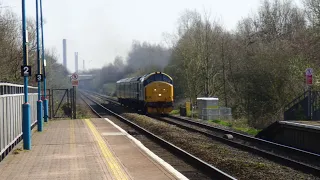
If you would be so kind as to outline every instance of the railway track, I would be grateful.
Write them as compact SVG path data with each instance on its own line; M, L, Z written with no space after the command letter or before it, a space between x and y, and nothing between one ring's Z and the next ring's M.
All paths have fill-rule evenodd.
M85 92L93 94L98 97L102 99L108 99L106 100L110 101L115 104L120 104L117 100L104 95L102 95L98 93L90 91L83 91Z
M213 139L237 148L257 154L268 159L304 172L310 173L320 177L320 155L295 148L275 143L243 134L236 132L212 126L205 123L187 119L182 117L172 116L169 115L168 117L149 116L156 119L179 127L186 130L202 134ZM106 96L94 93L98 97L105 100L110 101L115 104L119 104L117 101Z
M219 137L226 137L226 135L232 135L232 140L252 147L262 149L266 151L271 152L280 156L284 156L290 158L302 161L316 167L320 167L320 155L318 154L306 151L296 148L276 143L258 138L251 136L228 130L209 125L209 124L202 122L191 120L187 118L175 116L173 115L169 115L168 118L175 121L171 121L173 122L177 121L183 123L199 128L208 133L211 133ZM303 157L303 159L300 158Z
M209 177L213 179L236 179L213 166L196 157L180 148L169 142L161 138L141 127L127 119L116 113L105 107L95 100L87 95L81 92L80 93L85 96L86 100L82 97L81 96L82 99L92 110L94 112L100 117L107 115L105 114L109 114L115 117L121 121L142 133L169 151L186 161L194 167L205 174ZM90 101L95 104L95 107L87 102Z
M216 128L214 127L199 123L202 125L192 123L188 120L184 120L180 118L171 116L166 118L162 117L150 116L156 119L179 127L184 129L204 135L213 139L237 148L248 151L254 153L271 160L293 168L304 172L309 173L320 176L319 159L319 155L313 154L308 152L304 152L299 150L287 149L285 151L266 146L270 145L269 142L261 142L260 139L250 140L255 142L244 141L242 138L242 134L231 132L228 134L221 134L209 129ZM301 162L292 158L294 156L289 157L286 153L296 154L295 158L306 162ZM284 148L282 145L275 144L271 145L278 148ZM257 145L257 143L264 144L262 145ZM265 146L267 147L261 147ZM277 151L277 153L274 152Z

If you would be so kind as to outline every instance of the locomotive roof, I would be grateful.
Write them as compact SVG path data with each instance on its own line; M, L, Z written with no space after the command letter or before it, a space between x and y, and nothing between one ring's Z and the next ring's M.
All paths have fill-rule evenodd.
M118 81L115 83L127 82L131 82L138 81L140 77L133 77L129 78L125 78Z
M137 77L125 78L118 81L115 83L130 82L139 81L143 81L149 77L150 76L154 74L159 74L157 73L163 74L167 76L172 80L172 79L168 74L160 72L152 72L147 74L146 74L142 76Z
M151 72L153 73L149 73L142 76L141 79L143 81L149 77L150 76L156 74L161 74L165 75L171 79L172 81L172 79L168 74L161 72Z

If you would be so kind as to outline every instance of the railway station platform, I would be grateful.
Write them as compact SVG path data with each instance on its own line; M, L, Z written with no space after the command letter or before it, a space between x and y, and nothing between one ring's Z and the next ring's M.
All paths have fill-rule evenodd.
M263 130L256 135L256 137L289 146L303 150L318 154L320 154L320 146L318 142L320 137L320 121L276 121L268 127Z
M280 121L283 123L294 125L303 127L308 128L312 128L320 130L320 121Z
M22 142L16 146L14 150L0 163L0 179L64 179L108 179L123 180L127 179L152 180L187 179L172 167L146 148L137 140L107 118L93 118L95 119L69 120L53 120L44 126L44 131L40 133L34 130L32 136L32 149L28 151L22 150Z

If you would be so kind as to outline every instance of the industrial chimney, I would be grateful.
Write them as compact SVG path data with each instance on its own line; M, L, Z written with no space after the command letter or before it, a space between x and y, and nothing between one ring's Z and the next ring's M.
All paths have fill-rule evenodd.
M85 60L83 60L83 71L85 71Z
M66 39L63 39L63 65L67 70L67 48Z
M78 72L78 52L75 52L75 70L77 74Z

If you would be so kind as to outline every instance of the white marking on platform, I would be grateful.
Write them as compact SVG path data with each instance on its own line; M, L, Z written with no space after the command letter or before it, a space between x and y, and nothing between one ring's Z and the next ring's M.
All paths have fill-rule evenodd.
M107 118L103 118L115 127L120 131L123 133L130 139L141 149L145 152L156 161L160 164L166 169L174 175L179 179L185 180L189 180L185 176L175 169L169 164L155 154L147 148L138 140L129 134L124 130L120 127Z
M102 136L113 136L126 135L125 133L121 132L108 132L106 133L101 133Z

